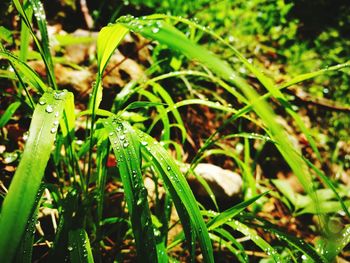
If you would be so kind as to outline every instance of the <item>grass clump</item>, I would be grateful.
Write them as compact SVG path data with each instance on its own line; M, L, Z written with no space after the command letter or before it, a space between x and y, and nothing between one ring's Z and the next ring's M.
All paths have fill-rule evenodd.
M155 14L139 17L123 16L99 31L97 38L96 63L97 70L95 79L91 84L91 95L82 108L73 105L81 99L60 86L54 63L60 59L52 53L44 8L40 0L20 1L14 0L13 4L21 20L19 51L8 43L1 46L0 58L7 62L7 69L0 72L13 86L16 99L8 106L0 119L0 128L4 130L18 109L31 118L28 138L13 177L4 189L0 220L0 258L2 262L30 262L34 259L38 261L107 262L134 260L142 262L195 261L213 262L220 261L298 262L302 260L313 262L332 262L344 254L349 241L347 188L326 174L321 168L324 158L315 135L306 125L286 90L296 84L346 69L350 65L346 62L328 68L300 75L280 83L262 72L261 66L253 63L232 43L198 21L172 15L207 10L209 15L213 7L223 9L221 2L216 5L208 3L186 4L183 9L169 1L163 1L161 8L172 7L172 14ZM149 65L147 75L122 87L108 108L104 103L106 89L104 79L111 71L106 69L119 46L130 34L136 38L145 37L154 50L153 64ZM238 201L227 204L224 209L211 185L197 175L197 179L207 193L207 201L202 203L197 200L187 180L202 160L216 160L218 155L243 175L243 189ZM302 189L297 193L286 180L274 178L261 178L259 159L269 147L274 150L290 174L296 178ZM218 126L208 128L207 136L200 137L202 131L198 131L200 142L197 146L183 113L192 108L204 110L198 116L214 112ZM280 217L292 220L307 215L313 224L304 230L315 240L304 240L299 233L292 233L267 211L270 202L281 208ZM281 114L306 138L309 148L307 157L280 119ZM45 68L46 78L40 77L27 60L33 52L40 56ZM217 42L216 48L230 52L236 63L212 52L207 37ZM186 173L182 169L189 144L196 149L189 158ZM292 6L278 1L280 9L287 13ZM28 50L30 36L37 51ZM267 24L262 32L274 32ZM45 211L50 214L50 223L46 222ZM170 54L170 58L163 59L161 54ZM40 37L36 34L33 24L37 27ZM147 6L152 7L154 2L148 1ZM38 250L39 245L44 247L44 252ZM81 65L74 65L74 69L81 69Z

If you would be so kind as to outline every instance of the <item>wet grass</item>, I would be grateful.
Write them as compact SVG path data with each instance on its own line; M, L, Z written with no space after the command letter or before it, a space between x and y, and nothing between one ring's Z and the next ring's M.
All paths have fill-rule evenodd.
M79 117L84 117L86 135L82 143L77 143L75 131L77 124L72 93L60 89L56 83L44 11L40 2L36 0L21 2L15 0L14 4L22 20L21 38L26 44L31 36L46 66L47 80L41 79L26 63L27 50L25 45L21 45L19 58L4 48L0 50L0 57L8 61L10 69L5 77L12 80L16 76L16 91L20 99L10 105L0 119L0 128L4 127L22 103L29 111L33 110L28 139L15 174L2 204L0 222L0 259L4 262L32 262L32 246L48 237L33 234L39 208L46 207L57 209L58 214L54 216L58 222L45 258L61 262L68 260L75 262L103 262L111 236L106 225L111 225L123 245L127 243L130 255L125 255L119 248L108 257L135 258L141 262L165 262L177 260L174 248L184 245L186 257L192 261L200 254L204 262L215 262L215 256L226 249L239 263L257 259L247 252L252 248L262 250L266 262L332 262L349 242L349 233L347 224L340 229L341 237L335 236L329 227L329 214L343 212L345 217L349 217L347 205L334 182L301 153L292 142L285 128L278 120L270 99L276 100L281 108L288 114L308 140L314 154L322 161L315 140L288 99L283 93L284 89L296 83L348 67L348 64L341 64L319 71L298 76L283 84L276 84L245 58L238 50L207 28L184 18L165 15L154 15L138 18L128 16L119 18L115 23L102 28L97 39L97 62L98 70L86 111L80 113ZM227 116L226 121L206 139L191 163L192 171L201 159L208 156L221 155L234 161L242 174L244 183L244 200L224 211L219 211L213 191L205 182L201 182L218 211L208 210L196 200L180 168L182 147L189 137L179 109L190 105L200 105L213 109L219 116ZM249 140L273 144L277 149L303 187L308 201L304 208L317 219L315 225L320 242L310 243L293 236L280 228L276 222L269 222L258 214L262 202L278 196L271 187L261 186L255 177L255 159L251 156ZM198 70L173 71L147 80L141 80L123 88L117 96L112 110L100 110L103 92L102 78L110 58L129 31L139 34L180 54L200 65ZM183 77L199 78L223 88L233 99L217 95L218 101L189 96L181 101L175 101L167 89L158 83L170 77L175 83ZM254 76L268 92L261 94L226 61L186 36L179 28L178 23L222 42ZM119 208L123 213L105 218L105 208L111 195L107 190L111 171L109 164L113 152L116 163L115 177L120 178L120 192L126 201ZM242 132L225 135L220 133L228 126L241 118L257 126L262 134ZM126 117L125 113L136 113L143 108L153 108L156 116L147 116L148 126ZM221 141L236 139L243 140L244 154L240 155ZM157 189L154 200L150 200L143 181L146 175L151 177ZM335 208L325 211L329 200L318 195L324 188L317 183L323 181ZM283 189L279 198L293 200L297 194ZM170 232L174 226L181 224L181 232L170 240ZM43 198L43 188L53 196L53 203L49 204ZM152 137L153 131L161 122L162 134L159 138ZM181 131L181 144L172 137L175 128ZM36 22L42 38L37 38L32 25L33 18ZM57 179L55 184L47 182L48 173L54 174ZM175 208L179 219L174 223L171 210ZM175 149L178 158L174 158L169 149ZM274 240L271 245L267 233L273 236ZM52 171L44 170L49 163ZM162 188L164 192L162 198L158 188ZM136 94L139 101L132 100ZM242 239L251 242L246 244Z

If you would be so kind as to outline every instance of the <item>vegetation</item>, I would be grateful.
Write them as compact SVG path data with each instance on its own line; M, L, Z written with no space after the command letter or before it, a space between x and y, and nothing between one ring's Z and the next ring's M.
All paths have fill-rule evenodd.
M65 0L54 4L37 0L14 0L1 3L2 17L0 55L1 98L0 137L1 170L0 262L188 262L346 262L349 258L350 227L349 198L350 154L349 113L350 109L348 56L350 47L346 1L330 4L326 1L295 2L282 0L220 1L116 1L119 3ZM211 163L239 174L243 182L240 192L233 196L222 198L211 182L202 177L197 168L202 163ZM323 26L320 17L328 12L330 17ZM84 33L73 31L82 27L90 29ZM199 194L198 186L204 189L204 196ZM219 174L217 182L226 182ZM312 17L304 7L314 13Z

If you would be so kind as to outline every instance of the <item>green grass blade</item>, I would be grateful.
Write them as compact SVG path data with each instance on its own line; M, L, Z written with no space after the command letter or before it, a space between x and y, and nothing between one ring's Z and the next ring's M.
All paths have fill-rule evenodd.
M323 69L313 72L302 74L295 77L289 81L288 81L284 83L279 86L279 89L283 89L294 85L309 79L326 74L326 73L334 71L337 71L344 68L350 67L350 63L349 62L345 62L347 63L340 64Z
M0 231L2 234L0 240L0 259L7 259L9 263L13 258L22 236L34 205L38 192L51 151L58 127L58 121L62 116L67 97L73 96L71 93L65 92L58 99L52 91L48 91L42 97L34 112L29 132L29 136L20 163L12 180L8 193L5 198L2 207L0 221Z
M73 230L69 231L68 251L70 252L70 259L71 263L93 263L94 261L88 236L85 230L83 229L75 229L77 230Z
M133 232L137 249L138 257L139 261L152 262L157 262L156 245L147 196L147 192L143 182L141 167L141 160L140 142L134 131L129 124L113 117L107 119L103 122L109 136L117 161L119 172L122 180L126 200L131 220Z
M226 210L210 220L207 225L209 231L219 227L237 215L250 205L254 203L257 200L268 193L269 192L264 193L256 196L246 201L240 203Z
M20 102L15 102L11 104L10 105L3 114L0 118L0 128L4 127L11 118L21 104Z
M213 233L209 233L211 238L222 245L226 246L237 258L240 262L249 262L249 260L248 256L245 252L245 250L241 243L240 243L234 238L230 232L222 228L218 228L213 231L221 236L217 236L213 239ZM232 246L233 243L235 247Z
M341 205L341 206L348 217L350 220L350 214L348 209L346 205L343 200L338 193L337 189L335 187L330 179L318 168L309 161L306 158L305 160L309 166L313 169L318 177L332 190L337 199Z
M23 20L22 18L21 23L21 32L20 37L21 41L20 46L20 52L19 57L21 61L25 62L27 59L28 53L28 49L30 45L30 31ZM32 19L33 11L31 5L27 4L30 2L28 0L24 0L26 1L23 1L23 11L25 12L28 19L30 22Z
M106 183L107 171L107 165L106 165L108 158L108 151L105 150L109 148L108 139L107 141L108 136L107 132L102 132L99 137L97 143L97 173L96 190L97 214L97 218L96 222L98 231L99 231L101 226L103 212L103 208L105 188ZM101 234L98 232L97 235Z
M15 56L12 54L6 51L0 51L0 58L4 58L6 59L15 65L18 70L24 77L25 82L27 83L41 93L45 92L47 88L46 85L40 78L35 71L33 71L30 67Z
M129 30L125 27L119 24L120 25L115 25L103 27L101 31L99 32L97 42L97 54L98 72L101 77L102 75L104 70L110 58L119 44L122 40Z
M264 251L267 255L272 257L273 258L275 262L284 262L281 257L278 253L271 245L258 235L258 234L255 230L248 227L244 224L236 220L229 222L226 223L227 225L240 232L251 239L254 243Z
M41 199L44 188L43 185L39 190L39 191L36 198L30 218L27 223L26 229L19 246L18 252L15 257L15 263L31 263L32 261L33 244L34 240L35 231L35 227L37 220L38 213L39 207L39 203Z
M248 258L246 257L245 259L242 255L242 254L241 250L239 250L233 247L230 242L215 234L211 233L210 234L210 238L214 241L218 243L220 243L220 245L225 247L236 257L238 261L236 262L240 262L244 263L248 262Z
M80 194L77 188L70 188L65 196L60 198L59 220L55 237L53 243L53 248L50 252L48 262L64 262L67 257L68 259L69 253L68 246L69 236L69 232L77 227L77 221L76 215L80 205L79 194Z
M280 239L285 241L290 245L298 250L310 258L315 262L327 262L323 256L318 253L315 249L304 241L292 236L285 233L279 229L274 225L265 220L259 218L258 220L262 223L255 226L257 226L261 227L266 231L270 232L274 234Z
M171 48L180 52L184 54L188 57L197 60L207 66L219 75L224 77L224 79L233 79L236 75L227 63L221 60L206 49L202 47L197 45L189 40L187 38L184 34L175 28L161 20L144 20L140 19L136 20L128 17L123 17L118 20L116 26L121 24L133 31L141 34L148 38L156 40L163 44L165 44Z
M13 40L12 38L13 33L11 32L12 31L3 26L0 26L0 40L2 40L8 43L13 44Z
M328 262L334 262L335 259L337 255L343 251L346 246L350 243L350 225L346 225L342 231L336 235L330 237L325 240L324 241L324 247L321 248L321 252L324 257L328 259Z
M174 102L170 95L160 84L156 83L151 83L154 93L156 94L158 93L159 95L169 107L172 107L174 104ZM177 109L176 108L171 111L176 121L180 126L184 126L181 116Z
M165 108L162 104L157 106L156 107L156 108L159 113L160 118L156 120L158 120L161 119L163 124L162 139L163 140L170 140L170 123L168 113L165 109ZM155 103L160 102L160 98L152 93L146 90L140 90L139 93L147 98L150 102ZM152 124L151 127L150 126L149 131L153 128Z
M207 228L201 215L194 196L185 178L180 171L173 159L165 149L156 141L152 137L140 131L138 133L144 153L150 160L160 173L165 185L170 193L176 207L182 223L186 227L190 223L194 231L189 231L198 237L203 257L205 262L214 262L212 247ZM185 230L187 240L189 232Z
M46 69L48 76L49 82L52 87L52 88L57 89L56 78L55 80L54 70L54 66L51 54L49 38L47 28L47 22L45 13L43 5L40 0L29 0L32 6L34 16L37 22L38 27L40 32L41 40L41 46L42 50L41 55L43 56L46 67Z
M52 59L49 48L48 36L47 35L46 20L44 10L42 4L39 0L29 0L29 1L33 7L34 14L37 20L39 28L41 32L43 40L44 41L40 42L35 33L33 28L31 24L31 19L29 19L21 4L19 0L13 0L13 4L14 4L21 17L23 22L27 27L33 39L45 64L50 84L51 84L54 89L57 89L56 83L53 70L53 66ZM45 47L43 46L48 45Z

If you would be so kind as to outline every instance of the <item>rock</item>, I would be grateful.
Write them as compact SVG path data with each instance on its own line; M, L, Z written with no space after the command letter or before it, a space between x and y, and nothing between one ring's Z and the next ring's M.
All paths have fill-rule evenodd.
M195 173L206 181L211 188L214 194L217 199L225 200L229 200L238 197L241 193L243 181L240 175L232 171L224 169L218 166L212 164L206 163L199 163L194 170ZM199 182L194 175L190 175L187 179L195 195L202 197L208 197L208 194L204 188Z

